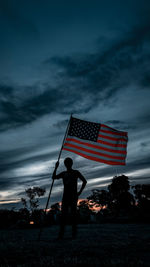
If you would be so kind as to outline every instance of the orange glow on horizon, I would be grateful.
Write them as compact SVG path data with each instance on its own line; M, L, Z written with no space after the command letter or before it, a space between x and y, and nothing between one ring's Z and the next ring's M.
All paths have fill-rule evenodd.
M88 203L89 205L88 205L90 210L93 211L97 212L101 210L102 209L106 209L107 208L105 204L103 207L97 207L95 203L95 205L92 206L94 207L90 207L90 203L91 205L93 202L86 199L79 199L77 204L79 207L80 202L84 201Z
M92 204L92 202L86 199L78 199L77 206L79 206L82 201L84 201L88 203L88 206L91 211L93 211L97 212L101 210L101 209L105 209L108 207L105 205L102 207L97 207L95 203L95 205L92 206L94 207L90 207L90 204ZM42 210L48 212L52 210L52 208L49 208L45 210L45 209ZM61 203L61 201L59 202L60 210L61 210L62 201Z
M45 211L48 212L52 209L50 208L46 208L48 209L43 209L44 213Z

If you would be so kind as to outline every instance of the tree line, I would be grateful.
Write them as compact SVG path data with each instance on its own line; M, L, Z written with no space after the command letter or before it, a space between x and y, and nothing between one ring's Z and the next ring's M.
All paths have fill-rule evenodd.
M91 191L91 195L87 197L87 199L79 201L78 204L77 215L78 223L103 223L107 222L111 223L116 222L122 223L129 222L150 222L150 184L137 184L133 186L130 186L128 176L123 175L113 177L111 184L105 189L94 189ZM21 199L23 207L17 211L12 209L13 210L1 209L0 212L0 227L6 228L21 227L38 227L41 225L47 226L59 223L61 214L61 204L57 202L56 204L51 205L50 209L45 213L43 209L39 209L39 203L40 197L44 196L47 191L43 188L37 187L33 187L25 190L26 197ZM67 220L69 225L71 220L70 216L68 214Z

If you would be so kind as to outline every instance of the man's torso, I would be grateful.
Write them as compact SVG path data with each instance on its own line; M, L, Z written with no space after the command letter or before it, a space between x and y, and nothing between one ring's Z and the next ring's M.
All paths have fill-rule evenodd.
M76 170L72 170L68 171L64 171L62 176L64 187L63 197L63 201L73 201L77 200L77 181L79 176L79 172Z

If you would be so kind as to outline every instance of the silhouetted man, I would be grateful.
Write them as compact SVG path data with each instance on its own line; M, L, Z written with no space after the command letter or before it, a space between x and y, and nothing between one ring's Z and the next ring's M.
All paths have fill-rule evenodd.
M56 175L56 171L59 165L59 162L56 162L56 164L54 172L52 178L54 179L58 179L62 178L63 179L64 189L62 201L62 213L61 217L60 230L58 238L60 239L63 238L65 227L66 221L66 217L68 212L69 206L71 210L72 224L72 237L74 238L76 237L77 229L77 220L76 216L77 210L77 203L78 197L82 192L87 182L86 180L81 173L77 170L72 169L73 161L72 159L68 157L64 160L64 164L67 170L60 173L61 174ZM77 182L78 178L82 181L82 185L78 193L77 188Z

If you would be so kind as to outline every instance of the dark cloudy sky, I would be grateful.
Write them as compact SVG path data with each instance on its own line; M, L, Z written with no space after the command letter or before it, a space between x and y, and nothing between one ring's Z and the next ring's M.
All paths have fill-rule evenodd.
M67 156L71 156L74 160L74 168L79 168L88 181L86 189L82 197L88 196L92 188L104 188L116 173L128 175L132 185L136 183L150 183L150 67L150 0L107 0L103 1L99 0L52 0L0 0L0 201L1 207L16 207L26 188L30 186L44 186L48 192L51 182L50 178L60 149L67 122L71 113L78 118L103 123L116 129L128 131L129 137L127 163L126 167L115 167L90 161L73 154L62 152L62 161ZM51 204L56 201L61 200L62 192L62 183L58 180L54 186ZM44 206L45 199L41 202ZM62 163L59 170L63 168Z

